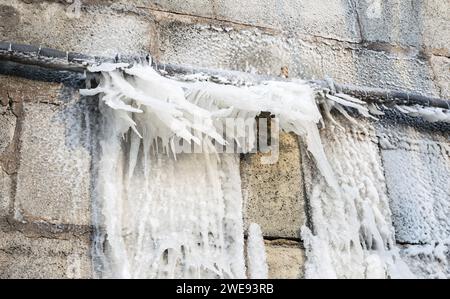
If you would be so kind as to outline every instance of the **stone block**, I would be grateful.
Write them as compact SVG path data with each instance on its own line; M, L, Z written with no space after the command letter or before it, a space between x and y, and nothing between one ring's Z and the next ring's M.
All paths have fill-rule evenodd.
M305 79L322 79L326 77L331 77L337 82L356 85L408 91L433 96L439 96L439 89L434 82L435 73L427 62L416 57L405 53L394 53L390 54L380 51L371 50L359 45L350 45L345 43L333 41L307 40L294 37L289 37L283 40L288 46L286 52L284 64L288 67L290 76Z
M371 42L379 42L408 47L424 48L429 50L433 53L441 55L449 55L450 45L449 39L445 37L450 35L450 27L448 21L450 17L450 3L447 1L434 0L426 1L407 1L397 0L393 1L371 0L363 0L358 3L358 8L362 30L363 40Z
M29 102L38 102L58 105L62 103L60 95L63 85L58 83L53 83L37 81L12 76L0 75L0 98L8 98L12 103Z
M282 134L280 138L280 153L278 162L274 164L261 164L261 154L251 154L247 156L241 162L241 175L242 189L245 209L244 216L246 227L253 222L259 224L265 237L293 238L299 238L300 227L304 224L306 219L304 198L299 147L296 136L288 134Z
M203 67L235 70L253 72L264 74L279 75L282 67L289 63L290 55L288 46L282 38L253 29L245 30L236 29L228 25L223 26L207 23L199 23L192 18L180 17L173 18L162 14L158 20L159 26L157 30L159 42L157 57L161 62L192 65L198 67Z
M89 235L78 238L66 239L30 238L19 232L5 232L0 229L0 279L41 279L64 278L92 278L90 252L90 248Z
M40 1L31 3L15 0L5 0L0 7L0 17L2 21L0 28L0 39L17 43L30 44L67 51L80 52L93 55L114 56L118 53L122 54L137 55L147 53L150 45L152 23L148 16L142 10L142 14L138 14L133 11L128 11L124 7L116 9L112 6L100 5L84 5L79 16L70 11L69 4L58 1ZM6 23L2 22L5 18Z
M439 96L439 89L433 81L434 75L433 71L427 62L411 55L402 53L388 54L382 51L369 50L359 45L352 45L338 41L301 38L297 36L288 36L277 34L270 34L257 29L240 29L236 27L213 26L208 23L196 23L190 18L179 18L173 19L164 15L158 22L159 42L157 57L161 62L191 65L201 67L227 69L279 76L282 68L287 69L290 77L306 79L322 79L327 76L333 78L338 82L343 83L402 90L433 96Z
M433 80L434 76L432 69L426 61L413 57L405 55L389 54L379 51L365 50L355 51L356 57L354 64L354 73L355 79L351 80L356 84L364 86L379 87L418 93L430 96L439 96L439 90ZM336 65L342 66L341 63Z
M418 46L421 42L421 32L422 28L420 26L421 8L423 1L407 1L397 0L391 1L371 0L358 1L357 9L359 13L361 25L362 36L365 41L376 42L381 42L406 46Z
M431 65L434 72L435 78L435 82L440 90L440 96L443 98L450 99L450 59L445 57L436 56L432 56L430 60Z
M383 161L388 192L397 241L403 243L418 244L429 243L435 240L446 240L450 235L450 225L448 220L450 213L450 143L446 137L436 132L432 133L418 130L413 127L403 126L394 126L377 133L380 135L381 154Z
M389 54L382 51L375 51L359 46L350 46L340 43L335 42L323 43L302 41L297 39L290 39L291 48L290 53L296 53L288 65L292 76L308 79L322 79L325 77L331 77L337 82L364 86L384 88L408 91L433 96L439 96L439 90L433 81L434 75L433 71L428 63L413 56L400 54Z
M450 35L450 1L430 0L427 1L416 1L423 5L422 13L423 25L423 45L436 55L445 56L450 57L450 39L448 38Z
M284 240L272 240L274 241L265 240L266 248L266 254L269 273L269 279L295 279L304 278L304 274L305 254L299 242Z
M20 165L17 177L17 189L14 209L16 220L22 221L41 221L56 224L90 225L90 220L91 160L90 145L90 126L86 106L75 100L62 106L34 103L25 103L24 108L24 117L22 127L20 158Z
M298 34L305 34L309 35L354 42L360 41L356 12L350 1L344 0L321 1L307 0L297 1L299 0L252 0L248 1L226 0L221 0L213 1L209 0L195 1L158 0L151 2L149 6L157 9L166 11L218 20L241 25L252 26L272 30Z
M252 25L267 27L271 27L282 31L297 34L302 34L346 41L356 42L360 41L359 30L355 11L350 1L342 0L334 0L325 2L310 0L301 0L303 1L292 0L276 1L278 0L262 1L254 0L245 2L220 0L216 7L219 18L230 19L239 22L246 22Z

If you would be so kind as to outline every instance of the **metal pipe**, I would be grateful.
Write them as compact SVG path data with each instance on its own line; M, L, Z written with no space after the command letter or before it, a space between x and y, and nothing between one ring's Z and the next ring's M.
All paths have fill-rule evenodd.
M92 56L71 52L65 52L53 49L17 44L6 42L0 42L0 61L36 66L42 68L66 72L84 73L89 65L104 62L125 62L132 63L150 61L150 56L142 57L121 56L117 55L113 58ZM358 98L369 103L374 103L390 105L398 104L407 105L418 105L450 109L450 100L424 96L420 94L377 88L334 83L336 90ZM162 74L168 76L176 76L189 74L202 73L209 76L211 81L234 85L255 84L265 81L272 80L287 80L285 78L265 76L236 71L229 71L170 64L162 64L152 61L152 66ZM325 80L308 81L321 88L329 88L329 82Z

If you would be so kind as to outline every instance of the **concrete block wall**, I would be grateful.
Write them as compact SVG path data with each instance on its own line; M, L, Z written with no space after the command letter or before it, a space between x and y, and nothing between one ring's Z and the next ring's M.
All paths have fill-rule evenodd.
M450 230L448 221L450 213L450 127L446 125L433 125L398 115L395 116L395 121L387 120L376 124L381 158L383 163L388 197L390 201L390 207L397 243L400 249L400 253L410 268L420 278L448 278L449 273L450 252L444 253L438 257L428 252L438 252L450 235Z
M83 0L80 16L68 15L69 4L64 1L50 0L0 0L0 40L31 44L94 55L141 54L150 52L157 61L245 71L310 79L331 77L338 82L403 90L439 97L450 97L449 2L436 0L421 1L343 0L252 0L248 1L222 0ZM87 136L82 128L93 126L95 121L82 111L91 111L95 120L95 109L84 103L77 104L77 91L67 86L2 76L0 80L0 191L0 277L30 276L87 277L90 272L88 245L90 236L90 185L92 181L92 135ZM287 135L281 139L281 158L277 165L260 166L258 156L247 156L240 161L247 222L254 221L261 225L266 240L270 277L301 277L304 258L299 229L306 219L300 147L295 137ZM407 201L421 202L418 196L411 196L396 189L397 184L415 184L420 178L397 182L388 161L394 156L404 154L405 164L427 157L442 168L449 155L442 148L448 145L448 134L428 127L418 128L408 123L400 127L387 121L380 124L380 146L398 241L402 243L418 244L448 231L448 227L440 225L443 211L448 208L448 193L440 189L432 196L444 198L438 204L423 203L426 210L436 214L430 223L421 223L418 228L408 225L415 220L404 216ZM417 140L430 140L430 149L384 148L383 140L398 140L403 134ZM10 266L16 255L20 255L22 265L31 262L30 272L15 270ZM52 262L38 271L48 255ZM38 242L41 235L51 239L42 244ZM423 169L424 177L434 177Z
M96 122L95 111L96 107L79 100L76 88L61 84L42 82L0 75L1 101L2 105L0 133L1 138L0 163L0 278L84 278L91 277L90 241L91 237L91 208L92 160L92 148L96 143L94 134L90 135L90 129Z
M387 186L391 203L390 207L393 215L393 221L396 231L397 242L408 244L428 244L434 241L447 239L450 235L450 225L448 221L450 212L450 132L447 126L442 131L435 127L430 127L425 123L412 125L407 123L385 124L378 124L378 133Z

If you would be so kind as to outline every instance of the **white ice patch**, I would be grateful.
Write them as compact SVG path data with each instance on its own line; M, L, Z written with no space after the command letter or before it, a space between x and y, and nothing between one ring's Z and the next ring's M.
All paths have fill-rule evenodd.
M250 223L248 230L247 252L248 268L248 277L251 279L268 279L268 269L264 241L260 226L255 223Z
M121 69L129 67L129 64L127 63L103 63L99 65L92 65L88 67L88 71L91 72L109 72L113 71L117 69Z
M430 244L422 245L405 245L401 253L403 257L408 264L417 275L418 277L428 279L450 279L450 239L445 240L430 242Z
M408 115L415 117L420 117L429 122L443 122L450 123L450 110L441 108L431 107L425 107L417 105L413 106L407 106L399 105L395 107L401 112Z

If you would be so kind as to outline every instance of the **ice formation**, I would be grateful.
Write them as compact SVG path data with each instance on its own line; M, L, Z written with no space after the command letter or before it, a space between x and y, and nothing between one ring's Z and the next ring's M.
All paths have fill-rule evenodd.
M345 129L331 116L330 109L336 109L351 122L355 122L343 107L355 108L362 116L370 117L382 114L378 109L346 95L324 92L320 101L324 115L332 125L327 128L329 134L324 148L318 129L322 116L315 98L315 91L303 81L281 82L266 82L260 85L239 87L202 81L193 75L186 81L170 79L160 75L149 66L140 65L106 64L92 67L90 71L101 72L99 87L80 91L85 96L99 95L103 118L101 147L102 153L99 168L98 197L95 210L97 232L93 254L101 277L140 278L182 277L187 278L246 278L242 213L242 199L239 169L239 157L236 153L222 154L217 153L217 145L233 143L248 151L255 146L255 138L249 138L248 144L243 144L238 131L224 138L220 129L227 125L223 119L254 119L261 111L269 111L279 119L281 129L296 133L305 142L319 172L310 179L313 183L309 191L313 229L302 227L302 237L307 251L306 278L394 278L413 277L396 246L383 174L377 147L370 139L369 129L359 125L359 133ZM267 277L262 236L258 225L251 225L249 231L248 257L250 277ZM176 146L181 139L190 148L202 149L197 153L179 153ZM250 128L250 136L256 132Z
M235 154L217 154L212 141L221 144L227 143L219 132L225 118L240 119L253 119L262 111L269 111L279 118L282 129L302 136L326 181L334 190L338 187L323 151L317 126L322 117L315 101L314 90L303 82L268 82L262 85L247 87L237 87L204 82L186 83L162 77L149 66L138 65L128 68L124 65L105 64L90 69L96 72L101 71L100 84L95 88L80 91L85 96L99 95L103 118L101 148L102 152L99 168L98 197L96 205L97 233L94 249L94 255L101 277L139 278L170 277L196 277L245 278L242 212L242 200L239 169L239 156ZM177 153L175 146L176 138L200 147L202 153L195 154ZM231 134L228 142L239 141L239 136ZM254 146L255 138L250 138L247 150Z
M430 122L443 122L450 123L450 110L441 108L430 107L426 107L418 105L412 106L397 105L396 108L401 112L414 117L420 117Z
M265 246L263 237L260 226L255 223L250 223L248 230L247 250L248 270L248 277L252 279L268 279L268 268L266 258Z
M448 279L450 276L450 239L445 239L447 240L431 242L429 244L421 245L405 245L401 253L403 258L414 272L414 273L418 273L418 277L430 279Z
M175 81L161 76L150 66L138 65L128 68L121 64L115 66L108 63L103 66L93 66L90 70L94 72L102 71L102 80L96 89L81 90L81 94L89 96L101 94L101 101L114 110L114 114L118 120L116 126L123 135L130 127L143 141L144 146L147 150L152 146L158 147L160 139L162 147L156 149L169 154L176 152L174 143L177 137L189 143L193 142L213 153L212 139L221 144L226 144L220 133L219 127L223 126L222 119L228 118L239 119L253 119L262 111L269 111L279 119L281 129L288 132L293 132L305 138L308 149L314 157L318 167L330 185L337 189L337 185L322 148L317 124L321 121L322 117L315 100L314 90L303 81L291 82L267 82L261 85L248 87L239 87L203 82L191 83ZM253 148L255 140L250 140L248 149ZM239 143L237 136L231 136L235 141Z
M388 199L386 195L384 177L376 143L372 141L374 133L370 133L370 126L361 126L342 129L336 126L329 126L323 134L328 134L324 144L325 150L335 174L339 178L340 192L336 193L325 183L321 177L311 173L308 181L312 182L308 188L310 210L313 226L312 231L306 227L302 227L302 238L305 244L307 260L305 267L305 277L310 278L407 278L414 276L401 257L395 242L394 230L392 225Z
M450 148L447 137L425 132L418 132L413 129L405 128L401 130L378 130L377 134L380 138L381 156L383 160L384 170L390 201L390 208L393 214L393 222L396 228L396 238L399 242L412 244L425 243L431 243L438 240L444 240L450 236L450 186Z

